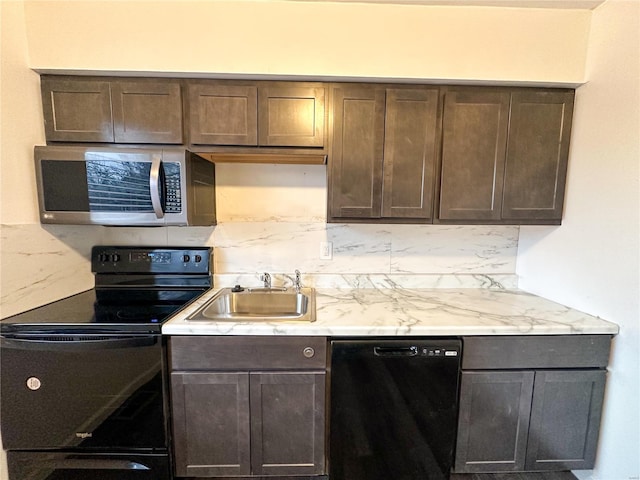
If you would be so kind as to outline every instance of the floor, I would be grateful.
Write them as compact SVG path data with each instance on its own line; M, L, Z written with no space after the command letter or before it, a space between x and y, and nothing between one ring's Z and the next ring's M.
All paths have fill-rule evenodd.
M571 472L527 472L525 473L486 473L464 474L451 474L450 480L578 480Z

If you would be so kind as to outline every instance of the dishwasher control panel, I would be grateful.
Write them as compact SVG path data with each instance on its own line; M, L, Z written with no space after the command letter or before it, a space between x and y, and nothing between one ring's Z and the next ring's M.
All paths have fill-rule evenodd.
M423 347L421 352L423 356L434 357L456 357L460 354L457 349L453 349L441 347L434 347L430 346L428 347Z

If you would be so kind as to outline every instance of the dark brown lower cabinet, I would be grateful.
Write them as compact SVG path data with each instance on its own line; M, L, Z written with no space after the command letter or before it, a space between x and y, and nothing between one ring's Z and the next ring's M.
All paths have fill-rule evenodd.
M589 469L594 468L606 377L606 370L568 371L537 371L535 377L525 468L531 470Z
M199 477L266 475L314 475L324 473L324 436L325 372L172 372L172 390L175 462L177 475Z
M606 370L598 369L578 370L469 371L462 372L460 400L460 411L456 454L455 471L461 473L589 469L594 467L606 375Z
M325 440L327 340L323 337L267 336L173 336L169 341L171 372L171 402L175 472L178 477L298 478L302 480L321 477L327 473Z
M272 373L250 373L251 440L252 446L251 453L252 475L315 475L324 473L325 383L325 372L274 372Z
M528 428L530 413L534 371L492 371L490 372L463 372L461 380L461 388L455 471L460 472L477 472L516 471L524 469Z
M249 404L249 379L247 373L173 372L171 376L174 449L176 474L180 476L205 476L250 475L250 427Z

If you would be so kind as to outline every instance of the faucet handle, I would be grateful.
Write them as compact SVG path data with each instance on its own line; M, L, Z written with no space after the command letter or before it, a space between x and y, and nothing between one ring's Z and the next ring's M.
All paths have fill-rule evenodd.
M260 280L264 282L264 287L267 288L271 288L271 277L269 273L265 272L260 276Z

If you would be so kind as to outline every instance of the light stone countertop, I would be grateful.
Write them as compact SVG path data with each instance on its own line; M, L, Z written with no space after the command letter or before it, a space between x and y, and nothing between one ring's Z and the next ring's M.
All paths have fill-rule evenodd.
M207 302L218 290L213 289L176 314L163 325L162 332L169 335L301 335L324 336L390 336L529 335L604 334L617 334L620 328L615 324L520 290L474 288L446 289L441 288L419 289L387 288L331 289L317 288L316 293L316 322L225 322L189 321L185 319Z

